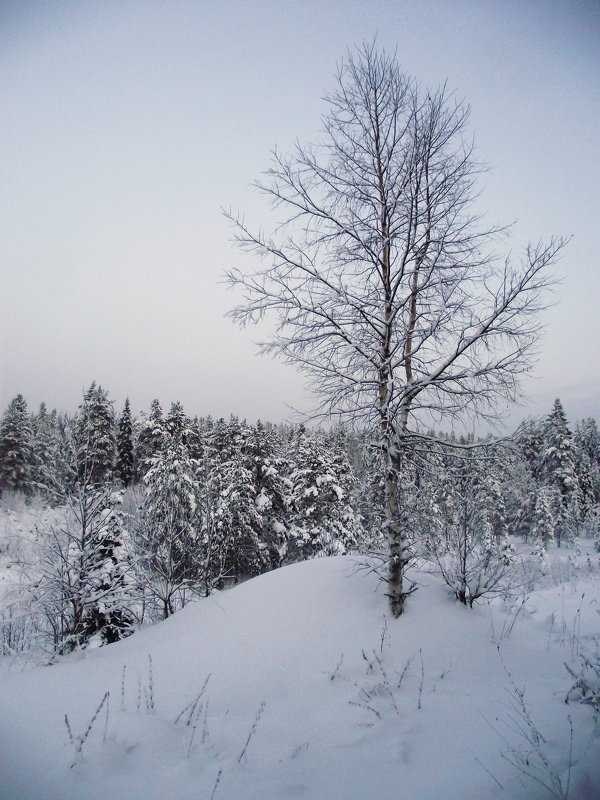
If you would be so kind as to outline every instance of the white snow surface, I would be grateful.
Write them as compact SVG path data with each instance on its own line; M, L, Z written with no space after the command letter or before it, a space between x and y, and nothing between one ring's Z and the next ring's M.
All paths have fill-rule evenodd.
M555 585L530 594L525 602L497 599L469 610L452 600L436 576L417 574L420 589L408 599L406 613L397 620L389 617L383 586L373 572L357 568L357 560L348 556L318 559L289 566L191 604L166 621L144 629L122 642L73 656L51 666L23 669L19 661L6 658L0 678L0 797L4 800L260 800L298 798L309 800L365 800L384 797L415 800L508 798L515 800L550 797L544 788L525 777L501 755L510 746L525 745L510 722L512 689L507 669L525 697L532 719L545 738L544 751L552 770L567 784L570 741L568 714L574 726L569 799L588 800L600 797L600 737L590 707L563 701L572 681L563 663L575 664L577 651L599 633L600 588L597 573L572 584ZM196 699L208 677L205 691L195 707L201 712L177 716ZM85 734L106 692L109 696L89 731ZM68 718L76 744L70 743L64 715ZM85 738L77 754L77 737ZM403 668L412 659L397 689Z

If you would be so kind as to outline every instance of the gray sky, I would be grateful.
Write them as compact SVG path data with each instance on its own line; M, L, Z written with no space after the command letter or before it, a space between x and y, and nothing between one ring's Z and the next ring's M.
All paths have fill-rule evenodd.
M107 387L119 411L127 394L137 412L157 396L165 406L178 398L190 414L237 415L277 421L290 415L286 404L306 408L301 381L293 369L256 355L254 331L240 331L222 316L235 299L219 281L225 268L251 265L230 243L232 233L219 208L243 209L250 219L270 221L250 182L268 167L271 147L288 151L295 139L316 140L324 107L321 97L333 86L336 66L348 47L377 34L379 43L396 52L403 68L428 86L444 81L472 106L471 122L480 156L493 168L483 179L482 203L492 222L515 222L513 250L552 233L574 236L555 274L563 280L545 317L547 328L537 368L525 387L531 403L512 417L548 413L553 398L560 395L570 419L600 415L600 157L600 4L594 0L377 0L354 2L323 0L104 2L0 2L0 303L0 406L21 391L33 410L44 399L50 407L73 411L92 379Z

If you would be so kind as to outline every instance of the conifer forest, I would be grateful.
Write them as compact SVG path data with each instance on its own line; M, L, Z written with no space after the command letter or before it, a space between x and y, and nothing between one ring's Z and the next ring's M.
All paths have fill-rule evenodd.
M364 553L385 560L385 512L378 443L366 435L336 427L325 430L224 418L190 418L178 401L165 411L157 400L140 416L132 416L129 400L118 414L105 388L92 383L74 416L47 409L43 403L33 414L20 394L5 409L0 426L1 558L10 565L11 581L4 581L0 612L1 645L5 654L34 650L50 656L127 637L140 625L167 618L190 601L292 562L323 556ZM513 438L503 441L439 435L419 438L400 478L408 497L411 557L425 560L437 570L457 599L466 605L509 588L524 545L541 574L550 546L581 555L581 538L589 544L585 558L597 562L600 548L600 436L595 419L584 419L571 426L558 398L545 419L527 419Z

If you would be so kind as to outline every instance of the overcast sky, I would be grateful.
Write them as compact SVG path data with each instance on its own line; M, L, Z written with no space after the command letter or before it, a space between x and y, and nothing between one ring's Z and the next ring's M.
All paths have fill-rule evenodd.
M254 331L241 331L223 316L235 299L219 281L226 268L252 265L230 245L232 232L219 209L231 206L268 223L263 202L249 186L269 165L269 150L317 139L324 106L321 97L333 87L336 67L348 47L377 35L379 43L396 52L403 69L427 86L445 82L472 106L471 124L480 156L493 168L483 179L482 203L492 222L515 222L513 249L551 233L574 237L555 273L562 281L545 316L547 329L536 371L525 387L531 403L512 417L547 413L555 395L562 399L570 419L600 415L600 8L598 0L404 0L204 1L0 2L0 312L0 404L3 408L20 391L34 410L43 399L51 407L73 411L93 379L108 389L118 412L128 394L134 410L146 409L155 396L165 405L180 399L189 414L237 415L274 421L289 417L289 406L308 407L295 370L256 355Z

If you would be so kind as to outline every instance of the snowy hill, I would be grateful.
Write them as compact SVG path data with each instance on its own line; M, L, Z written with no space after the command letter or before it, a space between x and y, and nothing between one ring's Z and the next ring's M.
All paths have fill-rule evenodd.
M359 568L350 556L309 561L284 568L190 605L173 617L126 640L47 667L22 671L17 662L7 662L0 683L0 797L4 800L266 800L284 798L359 800L388 797L415 800L548 797L552 794L509 762L530 745L515 727L530 731L518 709L518 690L525 689L524 703L536 730L546 737L540 748L549 765L539 769L532 756L532 772L541 780L560 779L565 790L569 778L570 716L574 727L569 797L582 800L600 797L600 741L590 708L564 699L574 681L563 664L578 665L578 656L600 629L600 589L597 572L570 584L554 585L513 602L498 599L470 610L451 600L435 576L419 574L419 591L409 600L407 613L398 620L389 618L383 589L375 574Z

